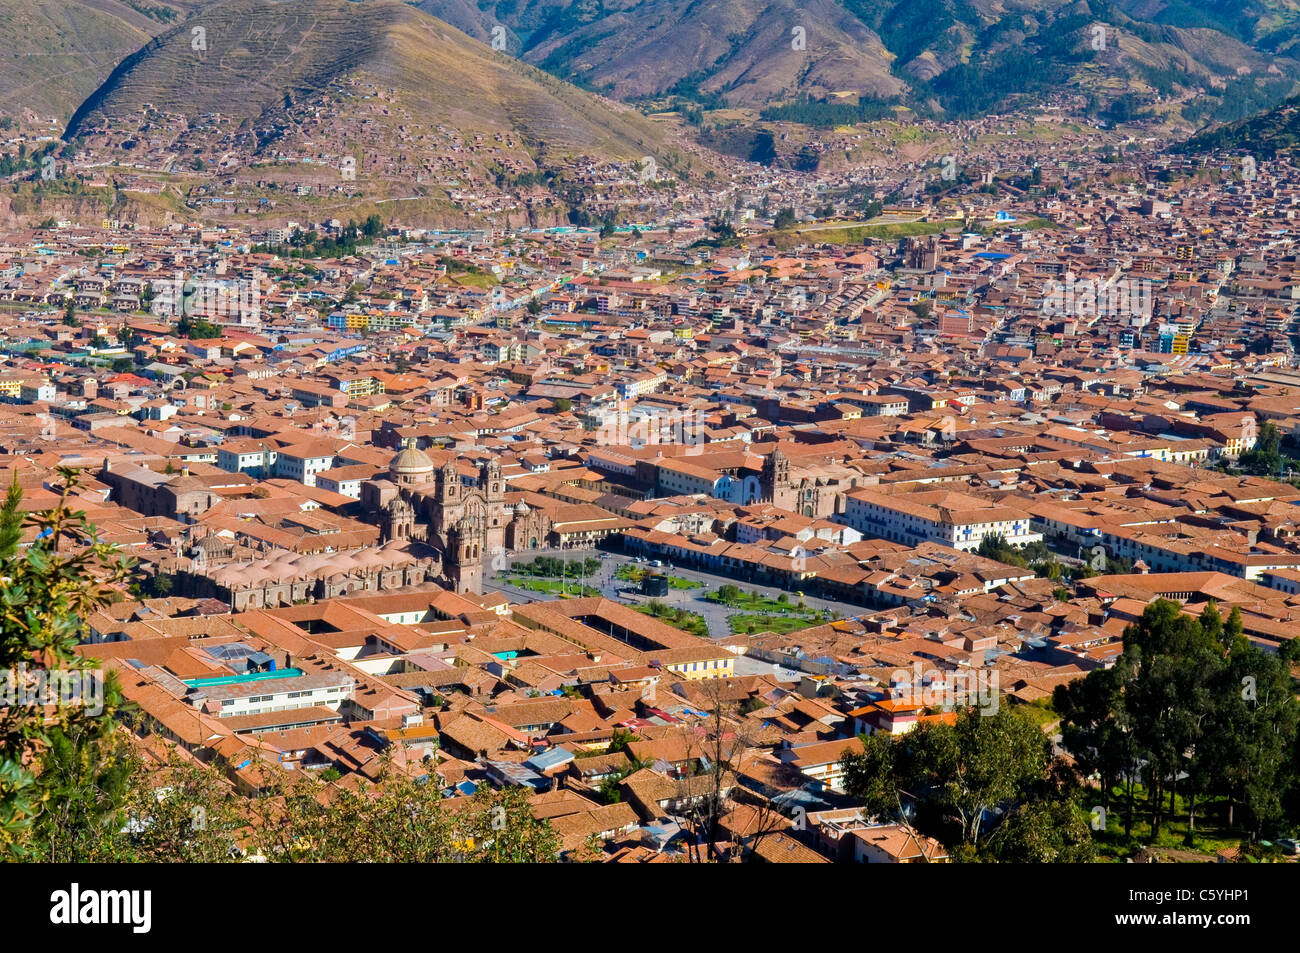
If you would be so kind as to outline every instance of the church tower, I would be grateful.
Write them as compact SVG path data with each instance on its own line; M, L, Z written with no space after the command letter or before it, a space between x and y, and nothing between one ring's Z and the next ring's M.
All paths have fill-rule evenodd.
M789 460L780 449L776 447L764 461L760 481L761 490L763 499L779 507L790 509L795 501L795 495L791 484Z
M482 593L483 569L485 546L484 528L476 517L464 517L457 522L447 535L447 548L444 565L445 574L457 593Z
M488 552L499 552L504 550L506 527L509 517L505 501L505 483L499 462L494 457L479 467L479 488L486 508L485 545Z
M415 522L415 511L411 504L401 497L394 497L386 507L382 517L382 532L384 541L403 540L411 538Z
M459 503L462 484L459 473L453 461L449 460L438 472L435 483L437 502L444 505Z

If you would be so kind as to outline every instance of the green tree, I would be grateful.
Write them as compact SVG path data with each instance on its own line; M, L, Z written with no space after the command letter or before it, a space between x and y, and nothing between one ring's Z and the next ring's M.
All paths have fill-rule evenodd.
M1263 652L1241 638L1234 639L1226 662L1211 687L1213 707L1205 720L1203 741L1197 750L1196 768L1191 778L1198 783L1195 790L1218 790L1228 796L1230 822L1236 821L1235 810L1239 806L1245 809L1243 820L1254 839L1274 831L1280 826L1286 789L1295 783L1296 765L1294 754L1300 710L1293 690L1289 659ZM1188 841L1193 837L1195 818L1194 802L1189 811Z
M716 600L725 604L730 605L735 604L740 598L742 593L740 588L733 584L724 584L717 589L716 594Z
M1007 543L1004 537L998 534L993 534L984 537L976 551L978 556L1015 566L1024 567L1028 566L1028 559L1014 547Z
M68 726L53 726L39 760L41 768L39 779L47 794L42 810L34 818L30 839L33 859L56 863L123 860L121 838L124 808L133 777L133 762L112 718L90 718ZM106 703L117 711L123 704L115 683L105 686Z
M137 756L130 758L130 783L125 802L126 821L117 854L119 858L145 862L222 862L238 856L249 820L247 803L219 768L223 766L220 759L212 765L204 765L172 747L162 765L148 765Z
M1096 777L1100 784L1100 806L1109 811L1112 791L1122 778L1126 784L1125 831L1131 833L1134 810L1133 789L1138 762L1138 750L1129 714L1124 705L1124 693L1131 676L1130 668L1117 666L1110 669L1099 669L1085 678L1056 686L1053 695L1053 708L1059 713L1063 744L1074 755L1079 772L1086 777Z
M963 711L952 725L941 722L924 723L913 730L910 742L914 786L925 785L932 789L931 801L959 824L963 842L977 847L984 825L986 812L1007 801L1023 796L1031 785L1041 780L1046 770L1050 745L1035 721L1020 710L1002 706L991 717L976 710Z
M1139 620L1125 629L1124 651L1116 665L1126 667L1133 677L1125 692L1125 706L1131 714L1135 738L1144 758L1153 837L1158 836L1164 816L1162 795L1168 793L1172 815L1179 773L1195 767L1196 751L1214 703L1210 687L1223 665L1222 649L1205 633L1198 619L1182 613L1180 604L1162 598L1147 606Z
M534 818L525 788L493 789L484 784L472 798L445 799L433 780L412 778L403 772L386 771L377 786L333 787L330 802L321 803L321 782L266 766L268 795L253 802L255 813L250 828L252 842L262 856L271 861L440 863L445 862L535 863L554 861L560 848L558 836L548 822Z
M124 583L130 568L128 560L99 538L93 526L72 505L78 471L61 466L56 470L63 486L55 508L23 518L18 483L11 485L0 516L0 673L27 686L36 672L63 680L90 677L93 663L76 652L88 618L110 602L115 585ZM46 823L45 833L58 829L61 845L80 843L77 821L93 823L111 810L91 789L100 777L112 788L116 777L112 756L103 752L121 696L112 675L103 678L103 704L66 702L60 692L47 699L35 692L0 710L0 856L13 859L47 854L33 838L35 824ZM57 801L83 793L96 802L60 806ZM36 532L35 541L24 550L18 548L25 526ZM42 814L59 807L63 816L40 821Z
M904 780L899 772L898 757L901 748L895 745L892 737L881 732L861 737L864 749L859 755L846 754L841 760L844 790L851 796L861 800L865 811L874 817L896 817L901 814Z
M1026 802L1012 810L988 839L988 856L1000 862L1008 863L1088 863L1097 859L1087 814L1067 798Z
M1277 476L1293 462L1281 452L1281 435L1276 425L1270 421L1263 424L1259 429L1255 446L1238 457L1238 467L1247 474L1266 476Z
M844 788L852 796L861 798L870 813L900 815L905 794L942 823L953 822L960 833L960 843L977 850L989 813L996 807L1028 801L1046 776L1050 744L1034 720L1021 710L1003 706L991 714L971 708L959 713L952 724L936 721L923 723L899 739L874 734L864 740L864 753L843 757Z
M1155 600L1124 633L1124 651L1112 669L1094 671L1081 681L1056 689L1053 703L1062 717L1062 740L1084 774L1095 774L1101 782L1103 806L1115 782L1122 778L1127 786L1126 835L1132 831L1134 778L1141 764L1154 839L1166 818L1174 813L1177 793L1183 793L1188 819L1185 841L1194 842L1198 804L1208 795L1228 798L1230 825L1235 807L1241 807L1252 838L1280 827L1296 780L1297 719L1300 714L1290 679L1290 651L1271 656L1245 639L1241 614L1235 607L1225 622L1212 602L1194 617L1170 600Z

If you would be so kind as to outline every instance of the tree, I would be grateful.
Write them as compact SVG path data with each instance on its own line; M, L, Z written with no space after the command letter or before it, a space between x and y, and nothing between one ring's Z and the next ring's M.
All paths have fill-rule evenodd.
M1080 773L1087 777L1096 776L1100 783L1100 806L1109 812L1112 791L1122 778L1127 785L1126 833L1131 832L1134 806L1132 794L1138 761L1137 747L1129 714L1124 706L1124 694L1131 675L1129 668L1116 666L1110 669L1100 669L1084 679L1056 686L1053 696L1053 707L1059 713L1063 744L1074 756Z
M753 744L750 728L740 710L739 701L728 696L729 679L707 679L699 683L700 700L696 703L707 712L699 733L690 729L683 735L688 751L700 766L700 774L704 779L703 790L683 812L694 840L693 849L687 852L689 859L695 861L714 856L714 847L721 838L721 819L730 811L730 794L739 768Z
M1292 465L1292 461L1281 452L1281 435L1276 425L1270 421L1263 424L1259 429L1257 440L1253 448L1242 453L1238 459L1238 467L1247 474L1266 476L1277 476L1288 466Z
M63 321L67 325L71 327L80 327L80 321L77 314L74 297L70 295L65 298L65 305Z
M516 787L499 790L482 785L472 798L445 798L431 778L417 779L394 769L390 761L376 785L331 786L329 799L324 799L321 781L263 764L267 795L252 802L251 842L260 855L269 861L438 863L443 862L536 863L552 862L560 850L559 838L548 822L534 818L526 789Z
M794 210L788 207L784 207L778 211L774 218L773 227L778 230L789 228L794 225L796 220Z
M1239 636L1232 642L1226 662L1210 686L1214 707L1204 726L1204 736L1197 752L1196 770L1190 773L1192 780L1199 782L1197 789L1220 790L1228 795L1230 823L1237 805L1245 808L1245 821L1253 839L1277 828L1282 816L1284 794L1295 778L1294 750L1300 713L1291 684L1289 659L1261 652ZM1188 841L1194 836L1194 808L1189 810Z
M1026 802L1011 811L990 837L988 854L991 858L1003 863L1089 863L1097 858L1087 815L1068 798Z
M1048 771L1050 744L1034 720L1019 709L1002 706L992 715L973 708L959 712L953 722L927 721L897 739L877 733L863 739L864 752L841 759L846 793L863 801L865 810L874 815L887 815L906 824L914 802L918 816L927 815L938 834L956 829L967 856L975 856L989 817L996 808L1011 808L1037 798Z
M1289 658L1260 651L1244 637L1242 615L1235 607L1224 622L1215 604L1207 604L1196 617L1186 613L1178 603L1156 599L1124 633L1124 651L1112 669L1093 671L1083 680L1056 690L1054 700L1062 718L1062 740L1084 773L1096 774L1101 782L1103 807L1114 783L1123 778L1127 787L1126 835L1132 833L1133 785L1140 764L1155 838L1167 814L1172 816L1180 789L1187 807L1186 843L1194 843L1198 801L1209 795L1227 796L1231 825L1234 807L1243 807L1251 837L1257 838L1280 825L1296 775L1297 722L1300 712L1290 684Z
M988 811L1025 793L1029 786L1043 777L1047 766L1050 744L1034 721L1018 709L1003 706L991 717L972 709L959 714L954 724L931 722L920 725L911 733L912 771L915 780L931 788L931 801L959 823L963 842L977 847Z
M126 818L118 854L120 858L144 862L224 862L239 854L238 844L249 822L247 806L218 767L223 766L220 759L212 766L202 764L178 748L170 747L161 765L149 766L136 754L129 759L131 781L124 805Z
M1183 614L1178 603L1162 599L1147 606L1139 620L1125 629L1124 652L1117 664L1129 669L1132 679L1125 692L1125 706L1132 715L1135 739L1146 762L1145 773L1152 811L1152 837L1158 836L1163 818L1162 793L1168 792L1172 814L1179 772L1194 766L1195 751L1213 704L1209 686L1223 664L1221 648L1205 632L1197 618Z
M566 413L572 410L573 406L572 400L568 398L555 398L551 404L556 413Z
M123 860L119 841L123 818L123 809L133 776L134 765L112 719L100 718L52 728L40 759L40 780L48 795L31 828L31 849L42 861L56 863ZM123 703L115 684L105 688L113 693L104 700L116 711Z
M177 324L177 332L179 336L197 340L203 340L221 337L223 332L219 326L206 320L192 317L184 314Z
M860 737L865 750L858 754L846 754L841 760L844 790L851 796L862 801L865 812L873 817L890 816L900 819L904 813L902 806L902 778L897 757L903 748L895 745L892 736L880 732Z
M46 853L33 839L35 825L44 822L46 834L57 829L63 844L78 843L80 835L72 832L78 823L105 815L108 804L82 802L60 806L57 799L88 792L94 781L114 773L113 757L104 750L121 697L113 676L87 683L93 663L76 652L88 618L109 603L116 585L125 583L130 562L102 541L81 512L72 509L72 493L78 482L75 468L58 467L62 488L55 508L24 518L19 507L22 493L16 482L10 487L0 514L0 672L26 690L39 686L34 677L93 689L78 702L68 700L72 692L31 691L0 710L0 857L21 858ZM24 552L18 549L24 526L36 530L36 539ZM97 683L102 687L102 705L88 699ZM57 807L63 819L41 816Z
M983 537L976 551L978 556L1010 565L1025 567L1029 564L1026 557L1005 541L1004 537L998 534L994 534Z

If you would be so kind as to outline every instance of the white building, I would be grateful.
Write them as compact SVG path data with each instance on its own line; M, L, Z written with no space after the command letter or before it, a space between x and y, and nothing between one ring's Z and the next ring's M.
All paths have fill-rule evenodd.
M1042 540L1042 534L1032 530L1029 513L950 489L905 493L886 493L877 488L862 488L847 493L845 509L836 519L862 532L865 537L883 538L910 545L931 541L962 550L975 550L986 537L999 536L1013 546Z

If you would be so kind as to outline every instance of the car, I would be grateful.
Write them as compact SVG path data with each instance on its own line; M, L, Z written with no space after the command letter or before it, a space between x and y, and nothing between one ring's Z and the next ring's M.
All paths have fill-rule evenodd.
M1300 840L1289 838L1278 838L1275 842L1278 846L1282 848L1283 852L1289 855L1295 855L1300 854Z
M653 568L661 568L663 565L663 561L656 559L651 561L649 565Z

